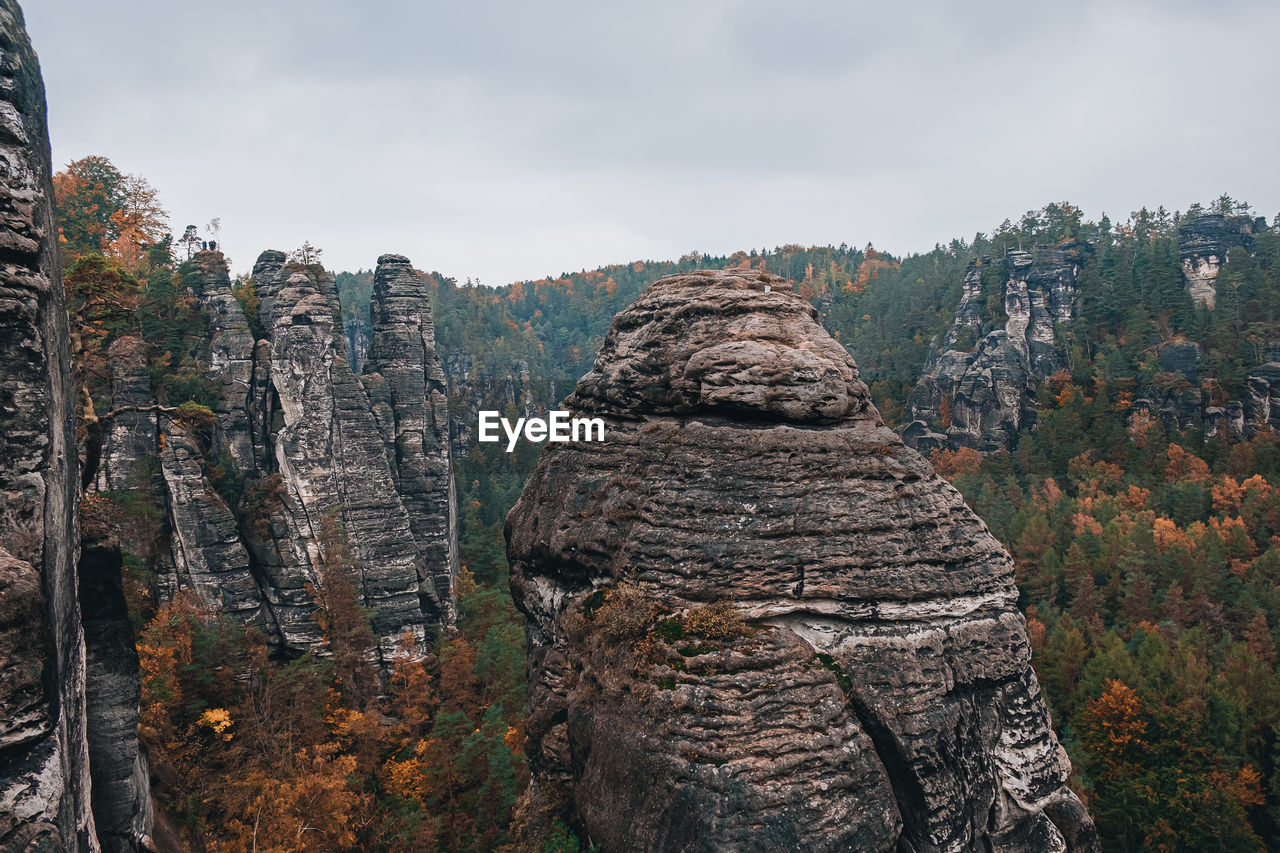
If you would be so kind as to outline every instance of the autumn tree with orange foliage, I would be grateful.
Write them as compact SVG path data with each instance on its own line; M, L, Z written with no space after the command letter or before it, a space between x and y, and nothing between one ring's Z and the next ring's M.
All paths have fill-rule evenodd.
M137 272L143 263L147 248L161 240L168 230L167 213L160 205L156 190L142 177L122 173L105 157L94 155L71 162L53 177L55 199L59 210L60 238L66 265L87 254L100 254L111 258L128 271Z
M979 468L983 458L981 452L967 447L961 447L954 450L941 450L934 452L930 458L934 468L940 476L954 483L958 476L975 473Z

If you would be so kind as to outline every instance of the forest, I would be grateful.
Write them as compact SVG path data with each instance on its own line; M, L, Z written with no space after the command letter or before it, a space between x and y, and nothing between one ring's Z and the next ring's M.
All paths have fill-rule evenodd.
M589 368L613 317L662 275L697 268L755 267L788 277L853 356L886 422L896 425L936 341L950 327L970 260L1001 258L1008 249L1073 241L1082 247L1075 318L1057 329L1067 364L1037 389L1035 422L1008 451L939 450L931 458L1013 555L1037 673L1076 773L1072 782L1096 820L1106 851L1280 850L1280 680L1276 660L1280 605L1280 436L1267 428L1242 441L1133 411L1142 389L1177 390L1189 381L1162 368L1158 353L1170 342L1194 342L1203 354L1198 384L1216 405L1245 398L1248 375L1280 340L1280 227L1260 231L1251 250L1232 249L1218 276L1216 308L1198 307L1185 292L1178 250L1178 224L1204 212L1251 214L1249 205L1225 196L1184 212L1142 209L1121 220L1089 220L1072 204L1057 203L923 253L896 256L875 248L790 246L628 263L492 288L431 274L435 332L450 386L462 556L457 631L435 637L425 659L405 653L383 689L367 661L373 632L342 570L316 589L325 653L283 660L259 637L181 598L158 607L148 589L156 555L142 544L125 555L126 588L143 671L142 725L163 824L173 840L196 850L494 850L509 846L527 773L523 755L524 633L508 592L502 524L536 461L538 447L523 442L515 453L474 440L475 411L493 408L514 417L555 407ZM85 389L83 431L110 407L106 349L121 334L139 334L152 344L150 377L157 399L198 427L213 401L193 352L203 326L185 285L193 249L217 231L190 227L174 241L157 193L143 178L123 174L103 157L70 163L55 179L77 382ZM154 475L128 490L95 493L83 502L82 526L111 529L126 543L160 542L166 524ZM349 347L368 341L371 271L337 275ZM222 459L206 458L207 471L242 524L251 524L270 484L248 488L223 474ZM351 560L340 526L325 528L326 564L342 567ZM567 827L558 828L545 851L585 850ZM241 276L235 294L248 307L256 300L251 276ZM1001 285L992 263L983 288Z

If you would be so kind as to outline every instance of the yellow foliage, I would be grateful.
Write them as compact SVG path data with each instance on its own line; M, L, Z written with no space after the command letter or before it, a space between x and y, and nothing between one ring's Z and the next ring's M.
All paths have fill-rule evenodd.
M222 741L230 741L234 735L230 730L234 724L230 712L222 708L212 708L204 711L196 721L199 726L210 728Z
M401 761L389 760L383 765L387 790L398 796L417 801L425 805L432 791L422 764L415 758ZM423 751L420 744L419 752Z
M1132 512L1136 512L1144 508L1151 492L1147 489L1134 485L1130 485L1124 495L1119 496L1122 505L1128 510Z
M711 639L726 640L741 636L748 632L745 620L730 601L720 601L709 605L693 609L683 618L683 627L687 632Z
M282 776L272 768L254 768L228 787L227 805L234 805L235 817L228 821L224 836L209 841L208 848L215 853L239 853L243 851L286 853L325 849L350 849L355 845L357 820L368 805L371 796L348 789L347 777L357 769L356 757L339 754L335 744L323 744L310 749L300 750L296 755L298 773Z
M1093 517L1084 513L1075 513L1073 516L1073 523L1076 536L1086 532L1101 536L1103 529L1100 523Z
M1143 738L1147 723L1141 718L1142 704L1135 691L1123 682L1116 679L1105 679L1102 696L1087 705L1084 715L1084 739L1088 747L1103 759L1109 770L1114 771L1119 763L1132 753L1147 747Z
M1145 448L1149 442L1155 438L1160 432L1160 425L1157 419L1144 409L1135 412L1129 421L1128 430L1131 441L1139 448Z

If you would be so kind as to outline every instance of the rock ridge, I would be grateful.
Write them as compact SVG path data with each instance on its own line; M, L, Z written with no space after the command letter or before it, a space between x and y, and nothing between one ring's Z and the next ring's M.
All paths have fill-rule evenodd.
M459 567L455 487L452 474L451 437L445 376L436 348L426 275L413 268L407 257L387 253L378 258L371 305L372 335L362 378L384 439L385 451L397 493L402 499L440 609L431 615L449 624L455 619L452 591Z

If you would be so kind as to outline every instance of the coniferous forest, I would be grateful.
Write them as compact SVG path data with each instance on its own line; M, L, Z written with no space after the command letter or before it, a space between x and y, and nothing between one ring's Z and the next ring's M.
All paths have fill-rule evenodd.
M1261 221L1248 244L1230 248L1217 274L1215 307L1196 304L1185 287L1178 228L1197 217L1256 218L1248 203L1224 196L1185 211L1149 210L1091 220L1072 204L1057 202L921 253L898 255L870 246L749 248L730 255L647 259L494 288L430 275L436 341L448 386L461 554L456 628L429 637L428 654L399 656L384 687L369 656L376 639L352 583L353 552L340 523L323 524L324 583L310 589L324 646L300 657L278 654L263 637L181 595L161 605L151 593L158 561L171 536L156 463L144 465L128 488L94 491L80 508L84 536L116 537L124 546L125 591L142 673L139 733L150 760L159 841L193 850L496 850L512 845L529 776L524 753L525 635L509 592L502 524L537 460L539 446L523 441L514 452L475 440L476 412L493 408L514 417L555 408L592 364L614 316L661 276L698 269L755 268L788 278L854 360L889 426L910 422L912 394L953 323L971 269L987 324L1003 323L1002 260L1011 250L1071 246L1077 260L1075 311L1054 329L1062 367L1038 380L1031 417L1007 447L935 446L926 453L1013 555L1037 675L1075 772L1070 782L1095 819L1105 851L1280 850L1280 433L1265 425L1245 435L1211 424L1204 412L1250 398L1251 379L1280 345L1280 223ZM124 335L147 341L147 380L157 402L202 439L200 466L243 530L266 524L281 484L268 478L247 486L208 440L217 401L199 359L204 326L188 280L199 274L194 256L217 232L191 227L175 238L156 188L99 156L69 163L54 180L82 432L93 431L113 407L108 351ZM345 345L356 370L370 343L371 269L337 273ZM251 327L257 322L259 293L246 273L232 289ZM558 824L543 851L586 850L571 828ZM951 427L950 399L924 419L937 435ZM309 243L290 256L303 269L324 260ZM1182 369L1167 354L1192 344L1196 368ZM981 335L960 333L952 348L974 352ZM1178 408L1192 387L1205 405Z

